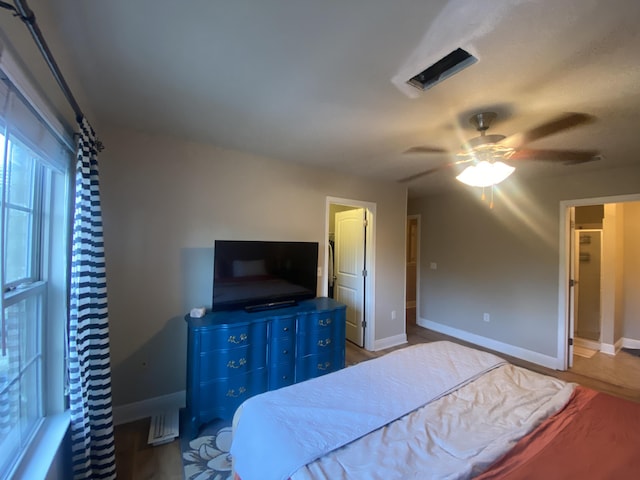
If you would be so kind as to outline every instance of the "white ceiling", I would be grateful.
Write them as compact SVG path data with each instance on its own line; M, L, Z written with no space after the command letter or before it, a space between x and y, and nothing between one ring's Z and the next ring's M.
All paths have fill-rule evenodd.
M640 162L638 151L640 127L640 2L636 0L536 0L225 0L120 0L98 1L53 0L50 5L75 71L91 101L91 109L100 124L109 123L161 134L169 134L265 156L395 181L451 160L447 155L408 155L401 152L414 145L428 145L457 151L463 140L477 135L467 118L476 111L495 110L500 115L489 132L510 135L546 122L564 112L581 112L595 116L596 122L559 133L528 146L535 148L597 149L604 159L577 166L553 165L541 162L519 162L516 175L551 175L581 169L597 169ZM423 93L403 82L459 46L478 56L479 62ZM448 170L407 183L413 197L457 184Z

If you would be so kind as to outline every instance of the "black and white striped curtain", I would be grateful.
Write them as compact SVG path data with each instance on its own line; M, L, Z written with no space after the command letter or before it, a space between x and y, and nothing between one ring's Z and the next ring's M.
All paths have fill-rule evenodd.
M84 118L80 122L80 135L77 154L75 206L73 232L69 342L69 375L73 471L75 479L116 479L116 474L111 395L111 376L106 284L102 222L99 188L96 136L88 122Z

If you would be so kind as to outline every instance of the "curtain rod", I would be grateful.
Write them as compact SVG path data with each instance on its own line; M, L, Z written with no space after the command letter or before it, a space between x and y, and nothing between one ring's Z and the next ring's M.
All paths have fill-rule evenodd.
M0 7L13 11L15 16L19 18L23 21L29 30L36 44L49 68L76 116L76 120L80 123L84 117L84 115L62 74L48 46L36 21L35 14L29 7L26 0L14 0L15 6L7 2L0 1ZM97 141L97 147L100 152L104 148L101 141Z

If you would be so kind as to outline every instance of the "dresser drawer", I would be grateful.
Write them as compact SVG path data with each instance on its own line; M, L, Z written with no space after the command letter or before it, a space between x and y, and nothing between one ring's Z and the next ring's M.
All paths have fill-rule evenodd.
M272 390L293 384L295 380L295 364L292 358L292 361L286 363L282 363L274 365L269 368L269 390Z
M223 325L213 329L208 329L201 331L200 335L201 347L201 351L209 351L251 345L257 343L264 343L267 336L267 322L257 322L252 324L232 325Z
M276 317L272 319L271 324L271 332L270 334L272 338L277 337L286 336L284 337L295 335L296 316L292 316L280 317Z
M321 335L326 332L325 336L329 336L336 326L336 319L333 312L309 312L301 316L298 318L298 333L305 335L313 332Z
M288 336L286 337L277 337L271 339L270 344L269 363L272 364L285 362L295 357L295 348L296 338L293 336Z
M298 339L298 356L303 356L319 354L332 351L339 346L337 340L331 331L314 331L316 332L311 332L305 335L301 335Z
M296 369L296 382L320 376L342 368L335 359L336 355L332 352L327 352L316 355L309 355L304 357L298 358Z
M202 381L217 378L223 378L243 374L250 371L265 367L267 359L265 343L251 347L247 346L221 350L207 351L200 354L200 373Z
M200 385L200 389L198 399L203 421L209 418L217 418L230 419L237 408L242 402L252 396L265 391L267 386L267 372L265 368L246 374L209 382L204 382Z

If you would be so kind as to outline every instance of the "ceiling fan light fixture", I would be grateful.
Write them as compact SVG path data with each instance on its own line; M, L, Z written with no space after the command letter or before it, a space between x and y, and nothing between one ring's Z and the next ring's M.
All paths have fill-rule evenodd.
M488 135L482 135L474 139L467 144L467 149L457 155L465 161L473 163L469 166L459 175L456 178L467 185L477 187L487 187L495 185L503 181L515 171L515 168L502 162L501 160L506 160L512 156L515 152L514 148L504 146L498 143L504 136Z
M474 187L489 187L500 183L510 176L515 170L515 168L500 161L489 161L483 160L474 165L466 167L463 172L458 175L456 179L465 184Z

